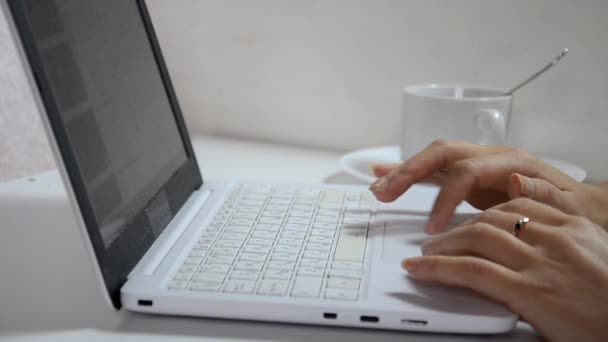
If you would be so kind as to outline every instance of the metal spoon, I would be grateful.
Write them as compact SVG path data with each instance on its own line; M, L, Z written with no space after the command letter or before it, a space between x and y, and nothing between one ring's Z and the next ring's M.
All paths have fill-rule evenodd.
M568 52L568 48L566 48L547 65L539 70L531 76L516 86L506 93L507 97L511 95L516 91L527 84L541 75L552 67L556 65Z

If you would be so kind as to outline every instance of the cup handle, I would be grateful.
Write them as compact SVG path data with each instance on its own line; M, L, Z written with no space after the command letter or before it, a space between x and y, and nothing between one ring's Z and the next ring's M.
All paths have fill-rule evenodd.
M478 139L478 143L483 145L500 144L506 143L506 137L507 133L505 116L500 111L493 109L481 109L475 117L475 125L481 134Z

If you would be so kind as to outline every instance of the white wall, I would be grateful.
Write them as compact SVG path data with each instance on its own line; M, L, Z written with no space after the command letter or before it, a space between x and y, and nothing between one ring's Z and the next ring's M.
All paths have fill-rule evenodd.
M569 159L586 167L594 179L608 179L607 129L608 59L608 0L542 0L324 0L148 0L181 103L192 131L207 132L347 150L359 147L393 143L398 139L400 89L407 84L435 81L477 83L510 87L566 45L571 53L556 69L517 94L512 134L513 142L533 150ZM52 167L51 159L13 49L4 20L0 16L0 180L25 175Z
M15 49L15 45L11 38L6 20L0 5L0 181L21 177L49 169L54 166L50 149L48 147L31 93L27 85L26 79Z
M516 0L255 0L148 0L150 8L181 103L191 130L348 150L359 147L395 143L399 133L400 90L405 85L435 81L476 83L508 88L542 65L564 47L570 48L570 54L557 68L517 94L512 129L512 142L534 151L568 159L589 168L592 178L608 178L608 155L603 150L607 145L608 112L607 108L608 80L608 1Z

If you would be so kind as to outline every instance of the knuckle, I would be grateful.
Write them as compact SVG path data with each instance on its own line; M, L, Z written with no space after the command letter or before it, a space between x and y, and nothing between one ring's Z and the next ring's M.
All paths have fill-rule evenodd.
M499 210L494 208L489 208L491 209L487 209L475 218L477 223L478 222L483 222L485 223L490 222L495 222L499 216Z
M484 264L476 260L468 263L465 269L465 272L470 280L479 279L486 279L492 276L492 271Z
M454 164L453 168L453 172L459 175L471 175L477 178L478 174L478 166L475 160L473 159L465 159L459 161Z
M482 222L478 222L473 224L467 228L465 234L467 234L470 241L478 241L483 240L487 238L491 235L491 228L493 227L486 223Z
M580 216L570 216L568 219L568 223L575 229L581 229L590 225L591 225L591 221L588 218Z
M520 148L514 148L511 152L515 158L526 162L534 159L534 157L528 152L527 151Z
M573 241L562 229L555 229L552 235L551 233L547 240L549 244L555 248L556 248L560 250L566 250L572 247Z
M435 140L429 145L437 148L447 148L450 146L450 142L444 139L436 139L438 140Z
M534 203L534 200L524 197L519 197L515 199L514 199L509 202L509 208L511 209L520 210L524 208L526 208L530 206Z

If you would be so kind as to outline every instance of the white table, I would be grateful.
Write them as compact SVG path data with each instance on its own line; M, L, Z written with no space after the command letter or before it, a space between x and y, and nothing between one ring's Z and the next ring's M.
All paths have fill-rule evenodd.
M59 177L55 172L39 175L36 180L19 180L0 185L0 217L3 235L0 240L0 334L11 340L30 341L57 339L65 341L104 341L118 338L122 341L186 341L190 340L219 341L351 341L401 341L411 339L418 341L466 341L477 340L506 341L537 341L537 337L528 325L520 324L511 334L485 337L411 333L268 323L192 318L152 316L113 310L106 305L79 237L73 229L63 229L61 214L68 211L64 190L56 185L41 185ZM337 161L340 153L247 141L208 137L193 137L193 143L204 178L234 178L243 179L354 183L358 181L341 173ZM36 198L38 203L43 203L51 214L57 215L59 224L46 227L28 225L28 218L41 214L40 208L28 208L25 216L23 205L31 198ZM25 202L14 201L17 197L26 198Z

